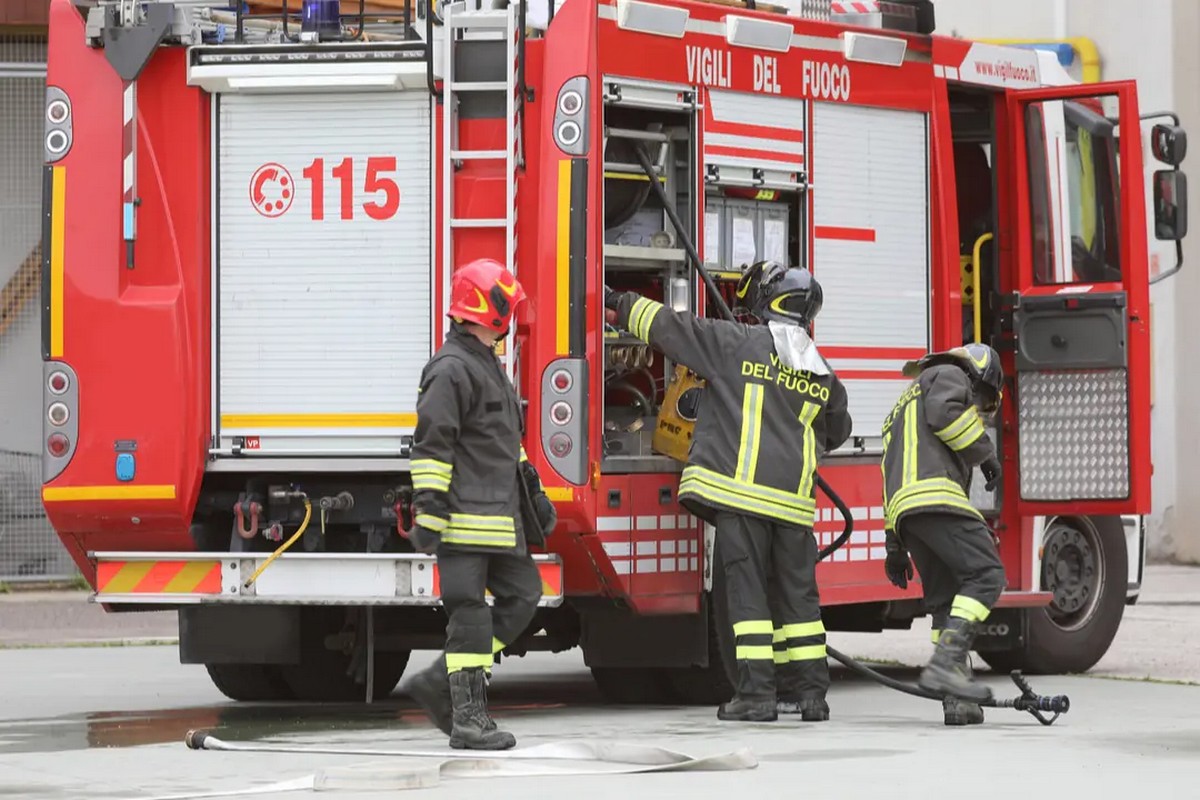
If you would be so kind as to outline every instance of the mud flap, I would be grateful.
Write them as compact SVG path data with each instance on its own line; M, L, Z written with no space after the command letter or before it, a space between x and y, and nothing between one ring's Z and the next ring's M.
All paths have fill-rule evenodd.
M977 652L1000 652L1018 650L1024 646L1026 638L1027 614L1028 609L1020 608L995 608L980 627L973 648Z

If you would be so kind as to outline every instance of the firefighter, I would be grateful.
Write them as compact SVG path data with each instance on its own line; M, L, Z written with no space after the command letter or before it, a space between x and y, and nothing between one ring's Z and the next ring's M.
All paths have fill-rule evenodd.
M846 441L851 429L845 390L811 340L808 328L823 304L820 286L808 271L767 261L749 267L739 282L737 294L759 324L702 319L667 308L657 301L605 288L605 304L612 320L708 381L679 489L680 502L695 515L716 526L736 649L736 695L717 710L720 720L773 721L781 710L801 713L806 722L829 719L825 696L829 681L824 631L815 579L816 542L812 532L815 510L814 478L818 457ZM776 687L776 662L780 665L781 686ZM773 581L775 598L768 598L768 581Z
M903 590L913 575L910 555L921 578L926 604L932 616L935 652L919 678L920 687L943 694L944 716L947 725L977 724L983 722L981 703L991 700L992 690L974 680L967 660L979 624L985 621L1007 582L991 532L980 513L968 501L968 486L974 466L980 466L989 492L999 483L1001 468L990 439L986 436L983 422L997 411L1002 395L1003 374L997 352L984 344L972 344L929 355L905 365L904 375L914 378L883 424L883 468L886 535L886 574L892 583Z
M449 313L453 323L445 342L423 369L418 390L416 429L411 453L414 525L408 537L418 553L437 554L442 601L449 617L444 654L429 668L413 678L408 690L457 749L500 750L515 746L515 736L497 728L487 709L486 688L494 655L525 631L543 591L539 571L527 551L526 534L543 541L555 527L556 514L522 448L523 418L519 399L494 351L496 342L506 335L516 306L526 295L514 276L495 260L472 261L453 275ZM522 508L521 497L527 492L535 508ZM494 595L493 611L485 603L485 588ZM536 538L529 525L541 525Z

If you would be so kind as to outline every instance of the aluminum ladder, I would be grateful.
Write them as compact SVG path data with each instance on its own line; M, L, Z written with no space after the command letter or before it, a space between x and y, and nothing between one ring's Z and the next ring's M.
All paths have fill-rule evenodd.
M443 314L448 308L451 277L455 263L455 232L465 229L503 229L505 233L505 254L503 262L508 270L519 278L516 262L516 227L517 217L516 172L521 163L520 116L522 105L518 96L518 40L517 7L515 3L503 10L475 9L460 0L444 6L442 60L443 94L442 192L444 305ZM506 180L506 216L497 218L454 216L454 178L458 165L467 160L504 161ZM463 92L502 92L505 96L507 128L504 150L478 150L460 149L458 145L458 124L459 94ZM458 47L473 41L506 41L506 56L503 80L461 81L455 75L455 54ZM514 375L513 333L511 329L503 344L502 362L511 380Z

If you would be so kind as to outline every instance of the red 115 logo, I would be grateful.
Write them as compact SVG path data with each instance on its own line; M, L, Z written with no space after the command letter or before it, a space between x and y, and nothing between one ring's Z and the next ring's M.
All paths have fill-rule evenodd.
M367 157L362 192L375 197L361 205L362 211L372 220L383 221L394 217L399 209L401 198L400 188L395 178L387 175L397 170L396 156ZM251 180L251 200L257 211L265 217L281 217L292 205L294 186L288 171L280 164L270 163L258 168ZM340 220L351 220L355 218L355 159L347 156L327 173L339 184ZM310 218L315 221L325 220L325 203L326 166L324 158L315 158L301 173L310 185Z

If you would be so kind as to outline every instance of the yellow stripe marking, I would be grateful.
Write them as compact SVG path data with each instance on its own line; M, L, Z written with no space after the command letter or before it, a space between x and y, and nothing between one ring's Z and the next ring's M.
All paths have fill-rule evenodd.
M108 583L99 588L102 593L120 594L130 594L155 565L155 562L145 561L147 562L133 562L125 564Z
M65 166L54 166L52 170L50 265L50 358L59 358L63 357L64 326L63 322L64 294L65 194Z
M649 182L649 177L643 173L637 173L617 171L605 171L603 174L606 179L631 180ZM666 184L666 176L660 176L658 179L660 183Z
M571 502L574 498L573 487L543 487L545 493L548 499L555 502Z
M172 500L176 498L176 487L172 485L99 485L93 486L58 487L43 487L42 495L44 502L110 500Z
M556 242L556 353L561 356L567 355L569 348L569 273L570 218L571 162L568 158L559 161L558 180Z
M221 416L221 428L254 428L258 429L277 428L360 428L415 427L417 420L416 413L335 413L331 414L230 414Z
M205 562L188 562L180 570L164 587L161 591L165 593L192 593L200 583L212 570L219 562L209 561Z

